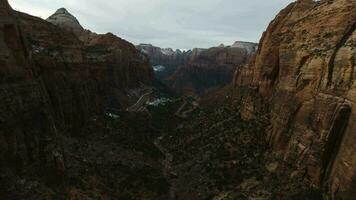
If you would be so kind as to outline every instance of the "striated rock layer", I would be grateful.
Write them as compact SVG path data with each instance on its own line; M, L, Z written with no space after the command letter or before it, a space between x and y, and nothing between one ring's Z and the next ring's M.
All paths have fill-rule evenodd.
M210 89L224 86L231 82L235 71L238 66L243 65L248 62L251 56L255 51L250 51L246 48L241 46L239 47L224 47L222 44L221 46L208 49L193 49L191 58L189 62L183 66L177 69L173 76L169 79L171 87L180 94L199 95L203 95Z
M153 71L147 59L137 51L133 45L110 33L101 35L93 33L89 31L75 32L65 31L67 25L59 26L55 26L41 19L20 13L19 15L23 29L26 34L32 48L33 56L37 69L46 85L46 89L51 99L54 106L57 121L66 129L82 127L84 124L93 113L99 113L106 109L114 108L119 109L126 108L129 104L127 95L129 89L136 88L144 84L149 84L154 78Z
M81 34L84 30L84 28L80 25L79 21L64 8L60 8L52 15L46 20L51 23L61 27L69 31L71 31L75 33L76 34Z
M236 71L234 82L236 90L241 99L242 109L241 113L242 117L248 120L260 118L257 114L264 103L270 106L271 112L270 125L266 132L266 138L271 146L292 164L299 167L299 173L303 173L312 180L314 184L324 189L326 197L333 199L352 199L356 194L356 122L356 86L355 82L356 34L356 1L352 0L314 1L310 0L299 0L282 10L270 24L267 30L263 35L257 54L250 64Z
M6 196L10 192L1 190L5 188L11 190L15 189L8 186L6 181L17 180L11 178L7 170L11 171L16 174L42 175L57 184L63 182L65 167L63 160L62 147L58 132L75 134L96 114L102 114L108 109L124 109L136 99L129 98L130 90L136 89L144 85L150 85L154 78L153 71L147 59L131 44L110 33L103 35L99 35L88 31L76 32L68 31L43 20L26 14L13 11L6 0L0 0L0 168L2 172L0 176L0 196L10 199L22 198L18 196ZM13 190L12 194L17 194Z
M14 11L10 7L7 1L0 1L0 168L1 172L0 179L0 196L10 199L14 198L3 194L2 188L12 188L5 183L9 178L4 169L10 169L16 173L47 174L46 176L49 182L56 183L59 187L63 182L64 168L63 157L59 147L58 132L55 121L52 103L46 89L46 86L36 68L36 64L32 58L32 54L27 40L23 33L23 29L19 26L19 22Z

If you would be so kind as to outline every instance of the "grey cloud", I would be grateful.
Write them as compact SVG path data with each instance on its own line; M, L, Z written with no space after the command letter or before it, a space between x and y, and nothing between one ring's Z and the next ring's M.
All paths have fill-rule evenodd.
M237 40L243 40L247 41L258 42L262 33L270 22L280 10L293 1L291 0L272 0L268 1L256 0L181 0L177 1L167 0L120 0L112 1L86 0L9 0L11 5L15 8L22 11L45 18L55 11L58 7L66 7L82 24L86 28L99 33L112 32L125 39L134 43L151 43L158 46L186 49L197 47L208 47L217 45L221 43L230 44Z

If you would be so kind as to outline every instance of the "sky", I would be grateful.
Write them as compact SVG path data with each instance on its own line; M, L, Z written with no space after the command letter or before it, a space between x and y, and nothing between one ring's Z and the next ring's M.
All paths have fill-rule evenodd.
M258 42L263 32L278 13L282 9L294 0L183 0L113 0L109 1L97 0L9 0L9 2L14 9L34 15L45 19L55 12L59 8L64 7L79 20L83 27L97 33L104 33L111 32L126 40L136 44L147 43L166 48L170 47L174 49L191 49L196 47L205 48L219 45L220 44L230 45L237 41L243 41Z

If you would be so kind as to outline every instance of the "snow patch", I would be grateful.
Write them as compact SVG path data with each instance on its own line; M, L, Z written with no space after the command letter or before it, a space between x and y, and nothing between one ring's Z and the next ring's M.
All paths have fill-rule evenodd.
M165 66L159 65L155 65L157 66L153 66L154 71L157 72L161 72L165 70L167 68Z
M159 106L163 106L167 104L168 103L172 102L172 100L168 98L166 98L162 97L164 98L155 99L154 101L150 102L147 103L147 105L156 107Z
M106 112L105 115L113 119L117 119L121 117L120 116L109 112Z

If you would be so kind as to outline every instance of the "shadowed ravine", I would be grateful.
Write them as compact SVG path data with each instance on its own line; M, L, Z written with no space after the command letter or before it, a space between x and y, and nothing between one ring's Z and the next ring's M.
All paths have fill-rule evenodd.
M164 176L169 183L169 200L175 200L177 199L176 186L175 180L177 177L176 173L172 170L173 155L165 148L162 146L161 141L164 138L161 136L154 141L154 144L165 157L165 158L162 162L163 167L162 171L164 175Z

